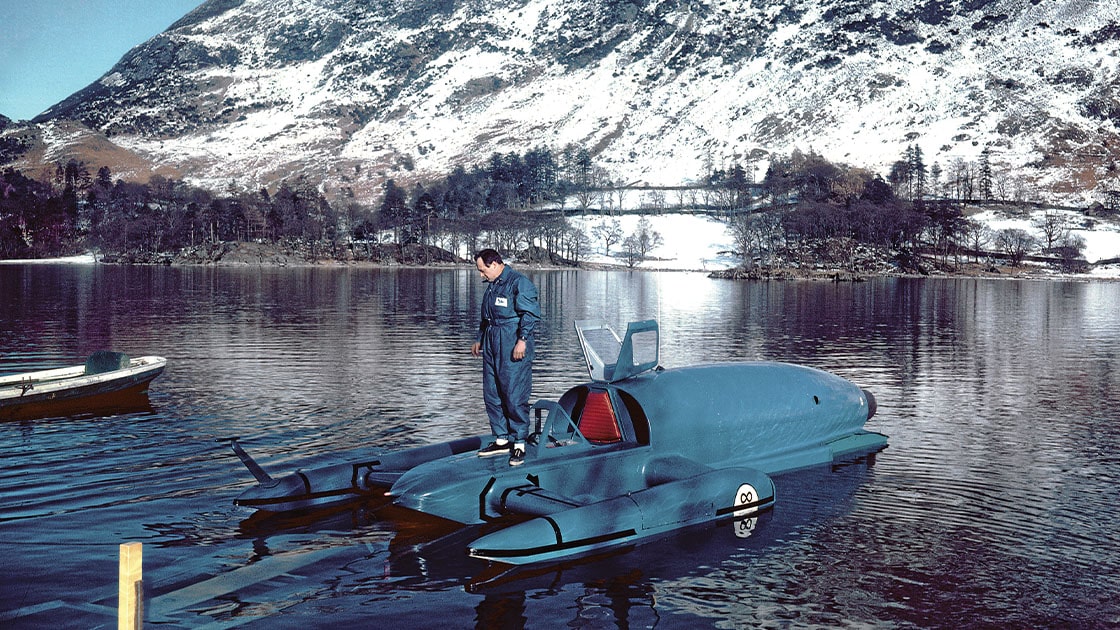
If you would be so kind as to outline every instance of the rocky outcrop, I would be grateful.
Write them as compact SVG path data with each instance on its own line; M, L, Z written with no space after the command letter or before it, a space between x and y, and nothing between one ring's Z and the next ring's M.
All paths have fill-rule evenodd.
M282 244L247 242L224 242L187 249L174 256L165 256L166 264L192 265L247 266L282 266L337 265L368 263L383 265L415 265L454 264L467 262L440 248L415 244L400 246L395 244L355 243L336 245L301 243ZM163 260L123 258L119 260L105 260L109 262L158 263Z

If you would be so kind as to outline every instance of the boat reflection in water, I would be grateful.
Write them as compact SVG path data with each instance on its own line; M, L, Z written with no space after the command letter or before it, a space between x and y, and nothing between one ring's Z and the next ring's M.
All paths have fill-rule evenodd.
M424 544L428 547L465 542L468 556L495 563L495 574L505 573L509 566L549 564L624 549L702 525L736 523L729 531L750 534L758 517L774 507L776 495L771 475L839 461L885 448L886 436L862 429L875 412L874 396L848 381L821 370L790 364L759 361L715 364L666 369L659 366L659 339L656 321L631 322L623 339L600 323L576 322L591 381L571 389L557 400L536 402L537 420L524 466L512 467L502 458L481 458L475 454L485 437L463 438L400 452L384 454L273 479L234 440L233 448L259 482L239 496L235 503L273 514L335 507L370 499L391 502L375 511L398 509L421 520L445 525L449 533Z

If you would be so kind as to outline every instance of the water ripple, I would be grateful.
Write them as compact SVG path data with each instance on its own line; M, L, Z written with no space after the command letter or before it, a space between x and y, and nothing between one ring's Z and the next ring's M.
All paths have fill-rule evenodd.
M699 528L620 554L479 595L463 587L483 570L465 558L465 540L451 539L426 552L421 533L369 507L282 527L233 506L233 498L254 481L221 439L236 436L270 473L323 465L375 451L486 432L478 362L468 355L481 287L469 269L453 270L27 268L0 266L0 294L18 297L0 313L0 372L53 368L103 348L169 357L168 370L152 385L149 408L110 415L0 423L0 551L22 558L8 573L10 588L0 589L0 613L49 601L100 603L113 595L116 544L142 539L153 588L167 590L288 553L325 549L337 554L289 579L307 586L275 594L263 583L200 606L186 625L235 624L242 615L269 610L268 627L314 626L327 613L334 623L367 623L372 609L383 619L429 620L433 611L451 611L470 621L512 616L598 627L622 622L675 627L950 627L962 620L983 627L1092 627L1119 624L1120 553L1115 486L1120 477L1120 331L1115 327L1120 285L887 280L858 284L717 282L698 275L531 271L544 296L533 397L554 398L585 378L571 321L600 316L613 323L658 316L665 334L661 362L668 366L741 359L771 359L807 364L839 373L876 393L880 408L868 428L890 435L890 446L877 456L776 477L779 501L743 539L728 526ZM32 620L48 625L97 620L64 607Z

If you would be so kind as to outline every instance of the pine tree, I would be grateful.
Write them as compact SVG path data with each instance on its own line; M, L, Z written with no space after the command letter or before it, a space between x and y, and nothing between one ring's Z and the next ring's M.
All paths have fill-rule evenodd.
M979 181L979 193L982 200L991 200L993 196L992 193L992 174L990 160L990 150L986 148L981 154Z
M396 184L395 179L388 179L384 185L384 198L380 208L381 226L393 229L396 242L401 243L401 226L406 218L407 204L407 194L405 190Z
M925 192L926 176L927 171L924 162L921 149L918 145L911 145L908 149L908 160L909 192L911 200L920 202L924 196Z

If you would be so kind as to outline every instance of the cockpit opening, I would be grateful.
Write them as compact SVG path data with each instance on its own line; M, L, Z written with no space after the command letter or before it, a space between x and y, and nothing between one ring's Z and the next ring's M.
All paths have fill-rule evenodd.
M586 398L583 409L579 415L578 424L580 431L589 442L600 445L614 443L622 441L622 434L611 402L609 393L605 391L589 391Z
M588 442L598 445L626 442L643 445L650 444L649 424L645 414L640 405L633 397L619 390L600 389L584 386L571 389L562 397L560 404L570 411L573 421L578 427L580 432Z

